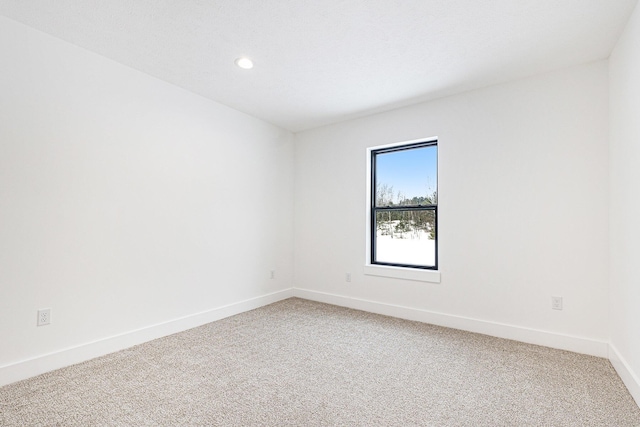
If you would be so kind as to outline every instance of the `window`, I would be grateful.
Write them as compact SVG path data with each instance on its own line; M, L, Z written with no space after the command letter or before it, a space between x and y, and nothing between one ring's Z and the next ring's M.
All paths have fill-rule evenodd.
M371 150L371 237L370 264L436 270L438 265L437 240L437 140L425 141Z

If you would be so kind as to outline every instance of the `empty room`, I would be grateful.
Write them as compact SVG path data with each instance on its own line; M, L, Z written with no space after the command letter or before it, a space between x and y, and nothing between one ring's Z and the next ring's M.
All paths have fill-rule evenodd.
M640 426L640 150L640 7L637 0L385 0L37 1L0 0L0 426Z

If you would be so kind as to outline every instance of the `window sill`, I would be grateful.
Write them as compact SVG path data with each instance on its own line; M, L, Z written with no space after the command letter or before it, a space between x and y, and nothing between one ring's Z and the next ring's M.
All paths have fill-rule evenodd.
M364 274L368 275L395 278L416 281L436 283L440 283L440 272L436 270L426 270L407 268L367 264L364 267Z

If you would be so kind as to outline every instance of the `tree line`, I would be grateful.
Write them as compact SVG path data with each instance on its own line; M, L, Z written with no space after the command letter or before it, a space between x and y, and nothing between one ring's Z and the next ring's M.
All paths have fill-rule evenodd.
M413 210L394 209L394 210L376 211L376 227L378 232L382 235L388 235L394 238L419 238L422 231L427 233L430 239L435 239L435 235L436 229L435 225L436 217L434 210ZM433 206L437 204L437 191L427 191L426 196L415 196L411 198L407 198L401 191L394 192L393 187L386 184L379 184L376 188L376 207L396 207L400 206L415 207Z

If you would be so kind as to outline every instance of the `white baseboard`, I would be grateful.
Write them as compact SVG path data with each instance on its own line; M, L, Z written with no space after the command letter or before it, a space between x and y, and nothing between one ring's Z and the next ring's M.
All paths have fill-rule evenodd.
M135 330L43 355L0 367L0 386L8 384L60 368L68 366L124 349L155 339L199 326L292 297L294 292L291 288L224 306Z
M609 359L611 363L634 399L637 405L640 406L640 377L638 377L626 361L620 354L617 349L613 344L609 344Z
M594 340L505 324L440 313L419 309L333 294L298 288L294 288L293 293L295 297L361 310L374 313L447 327L508 339L605 358L609 357L608 348L608 343Z
M83 344L0 367L0 386L8 384L114 352L155 339L199 326L295 296L301 298L411 320L417 321L555 348L601 357L607 356L636 401L640 406L640 381L614 347L605 342L508 325L407 307L303 289L295 288L281 291L246 300L110 337Z

